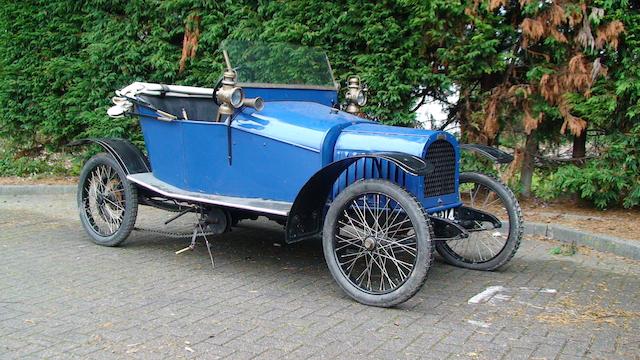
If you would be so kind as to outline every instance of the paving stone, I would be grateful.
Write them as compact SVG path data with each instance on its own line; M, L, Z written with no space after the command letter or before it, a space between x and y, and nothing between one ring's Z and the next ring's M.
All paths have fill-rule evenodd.
M584 356L589 348L590 344L586 341L574 340L568 340L562 350L563 354L571 355Z
M509 351L506 356L507 359L517 360L520 359L529 359L533 353L534 351L533 349L517 347L511 347Z
M562 346L547 345L543 344L538 346L531 357L533 359L555 359L559 356L562 349Z
M494 272L478 272L452 267L437 259L422 290L412 299L392 310L363 306L351 300L335 284L324 263L321 244L315 241L277 247L272 244L283 239L282 227L266 221L243 221L239 228L214 240L215 270L211 269L205 247L176 256L173 252L185 246L189 239L174 239L155 234L136 232L119 248L100 247L89 242L79 223L73 194L35 196L0 196L0 249L4 255L0 267L0 358L102 359L125 358L149 359L168 358L299 359L303 358L442 359L446 358L509 359L571 359L575 358L624 359L637 357L640 352L640 322L635 314L640 313L640 262L599 254L577 254L573 256L554 256L548 251L558 244L526 237L517 256L507 267ZM612 319L611 323L575 320L582 310L594 305L632 315ZM138 226L159 228L169 214L141 206ZM489 286L502 285L506 292L483 304L468 305L467 300ZM182 219L172 226L187 230L191 219ZM561 305L575 303L575 309Z

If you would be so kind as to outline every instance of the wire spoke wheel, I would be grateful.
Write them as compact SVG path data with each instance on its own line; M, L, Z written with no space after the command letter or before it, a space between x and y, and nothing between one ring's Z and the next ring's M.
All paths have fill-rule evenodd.
M519 205L513 193L503 184L498 180L482 174L472 173L462 173L460 177L459 194L464 206L488 213L496 217L502 224L499 228L487 221L453 219L467 229L469 237L465 239L442 241L438 242L436 246L437 250L448 262L458 266L467 267L482 270L492 270L507 263L518 249L522 235L522 217Z
M124 190L122 182L115 171L112 168L105 165L99 165L92 171L90 176L83 189L83 207L88 220L95 231L102 236L109 236L114 234L120 227L124 218L125 209Z
M507 243L508 235L501 230L509 227L509 215L506 206L506 202L493 190L485 185L473 182L460 184L460 194L461 200L466 206L492 214L502 222L502 228L496 228L492 223L488 222L473 221L472 227L468 229L470 233L468 238L460 240L447 241L447 245L460 257L462 261L477 263L485 262L493 258L500 253Z
M394 199L384 194L376 193L368 193L351 200L343 210L336 225L336 245L334 253L344 275L352 284L369 293L378 294L387 293L396 289L403 284L413 271L415 266L417 250L416 235L414 228L403 207Z
M381 180L365 180L353 184L338 196L328 211L323 238L326 259L333 276L347 293L357 300L366 304L380 306L391 306L404 301L411 297L417 291L424 281L431 262L432 251L430 226L421 206L414 198L403 189L392 183Z
M85 165L81 173L78 191L78 205L82 224L95 242L102 245L113 246L123 241L130 233L137 215L137 193L135 187L127 180L123 171L111 156L106 154L98 154L89 160Z

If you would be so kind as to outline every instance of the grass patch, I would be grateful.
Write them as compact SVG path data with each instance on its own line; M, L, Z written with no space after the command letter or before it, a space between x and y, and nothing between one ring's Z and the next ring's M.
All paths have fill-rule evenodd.
M571 256L576 254L577 252L577 247L575 242L573 242L569 244L562 244L562 245L551 248L548 252L552 255L554 255Z
M78 175L80 168L80 159L69 153L62 153L64 152L55 153L44 150L36 155L28 156L20 155L20 152L0 143L0 177L24 177L69 176Z

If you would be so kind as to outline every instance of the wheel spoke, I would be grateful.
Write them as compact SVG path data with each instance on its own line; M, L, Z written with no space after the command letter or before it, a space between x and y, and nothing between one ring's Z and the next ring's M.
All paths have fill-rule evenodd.
M357 202L357 200L353 200L354 207L353 205L354 211L359 218L362 225L363 225L363 229L365 233L367 233L371 232L371 228L366 219L366 214ZM364 200L366 203L366 198Z
M368 226L357 219L354 218L349 215L345 209L344 213L345 219L346 217L352 227L361 229L362 230L364 235L364 229L368 228L366 227ZM346 224L342 223L344 224L342 225L348 225ZM359 226L354 226L357 224Z
M353 261L347 268L348 273L347 277L350 277L352 272L355 267L355 265L359 259L360 259L367 254L366 253L362 253L360 256L356 257Z
M343 263L339 263L342 265L347 264L351 264L351 263L356 261L362 256L367 253L365 252L367 251L361 251L357 253L351 253L340 256L343 258L350 257L354 256L353 257L352 259L349 259Z
M486 209L487 203L488 202L491 195L492 195L492 191L489 189L485 187L487 191L487 194L483 203L482 209Z
M86 178L82 191L83 198L82 201L84 214L90 225L96 233L102 236L109 236L115 234L119 229L123 221L126 209L126 204L124 196L125 192L118 174L111 166L101 164L95 167Z
M384 236L388 236L388 232L390 228L395 222L397 219L397 218L401 212L398 209L399 204L397 202L392 211L391 210L392 214L394 212L396 213L390 223L391 223L391 225L387 225L384 232Z
M346 227L341 228L341 230L354 238L361 238L361 237L358 233L357 235L357 230L356 230L356 234L355 234L347 229L356 229L357 229L357 227L345 223L341 221L339 223Z
M368 269L368 254L365 253L364 255L365 261L365 266L361 273L355 280L356 281L358 281L358 286L361 286L364 279L367 273Z
M411 271L413 267L412 265L405 262L399 260L394 256L390 256L386 249L382 249L385 254L380 253L381 256L391 261L396 268L402 280L406 279L409 275L403 271L401 267L401 266L405 268L410 271Z
M340 247L336 248L336 251L341 250L344 248L351 246L357 247L357 248L361 249L365 249L364 246L360 245L363 243L360 241L353 241L342 238L340 238L337 234L336 236L337 238L343 242L344 242L347 244Z
M378 226L379 227L377 223L378 220L376 216L369 206L367 201L365 201L364 203L365 213L368 210L369 215L373 222L372 228L373 226L372 232L375 232L377 235L378 230Z
M414 224L400 203L386 194L380 193L368 193L359 195L348 202L340 212L336 224L333 250L339 267L350 283L366 292L376 294L388 293L397 289L411 276L417 259L418 249Z
M415 248L397 241L396 241L388 243L382 246L381 245L381 249L385 249L389 248L397 247L408 253L412 256L416 256L416 253L417 249Z
M443 243L445 251L461 262L475 264L483 263L491 260L498 256L509 241L509 233L505 236L493 236L497 228L492 223L473 220L474 230L469 232L469 237L465 239L447 241ZM490 212L499 219L504 218L509 219L506 200L499 195L492 187L484 184L470 180L465 182L460 181L460 188L466 188L465 196L460 196L465 206L481 210ZM503 228L509 230L510 226L505 226L503 219Z
M406 219L389 227L390 228L388 229L395 228L393 234L389 235L388 233L388 231L386 236L390 238L394 238L400 230L401 225L411 221L409 218ZM411 225L409 228L405 228L408 230L413 228Z
M105 201L109 202L109 203L118 208L118 210L124 211L125 209L123 207L116 203L106 197L105 196Z
M354 246L360 249L361 247L363 250L363 247L354 243L348 243L346 244L336 248L336 251L339 251L345 249L345 248L354 247ZM345 254L344 256L346 256Z

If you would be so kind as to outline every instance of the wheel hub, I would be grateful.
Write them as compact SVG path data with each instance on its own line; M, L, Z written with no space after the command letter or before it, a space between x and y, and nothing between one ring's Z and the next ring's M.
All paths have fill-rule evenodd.
M366 250L371 251L376 248L377 242L375 238L373 237L368 237L364 239L363 244Z

